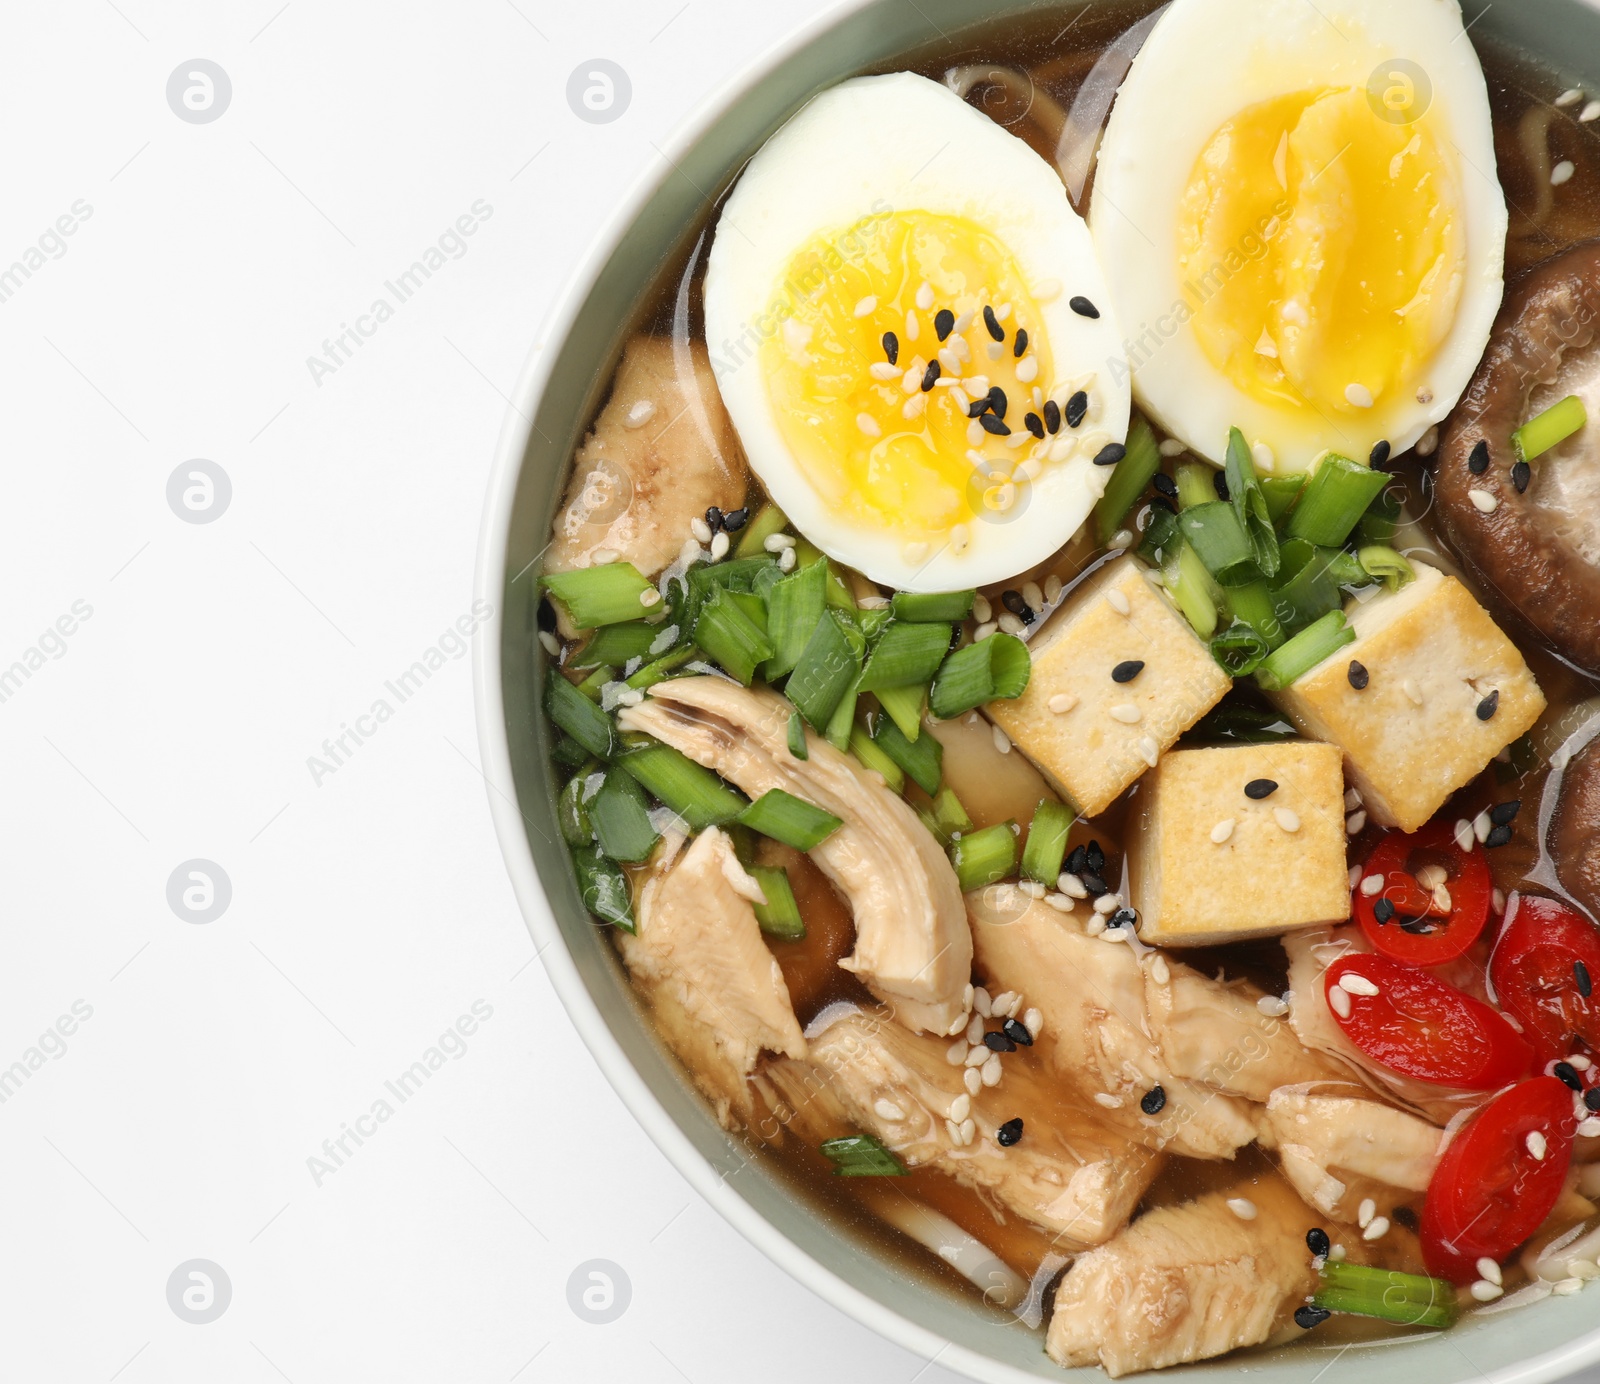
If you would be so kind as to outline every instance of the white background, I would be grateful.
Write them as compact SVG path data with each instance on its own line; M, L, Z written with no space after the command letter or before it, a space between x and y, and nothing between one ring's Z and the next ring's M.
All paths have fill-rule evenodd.
M634 1126L574 1035L537 961L503 873L477 764L469 669L448 631L468 612L481 499L505 398L555 292L627 185L656 166L666 131L745 60L824 7L819 1L438 0L434 3L64 1L7 8L0 86L5 148L0 267L23 255L77 201L92 210L0 307L5 450L0 510L0 670L34 650L37 669L0 704L0 856L5 869L0 1068L22 1061L64 1014L93 1011L0 1105L0 1378L35 1381L526 1381L547 1379L947 1381L953 1375L877 1339L791 1283L706 1208ZM306 364L479 199L493 209L465 246L333 373L316 381ZM477 1001L493 1013L425 1086L319 1181L309 1164ZM619 62L632 79L632 105L610 125L582 123L565 100L568 74L596 56ZM210 124L181 121L165 97L170 73L200 56L229 74L232 101ZM568 1306L568 1276L592 1258L621 1266L633 1298L612 1325L586 1323ZM224 915L198 925L168 907L168 876L193 857L216 862L233 886ZM166 500L169 475L197 457L223 468L233 497L212 523L183 523ZM168 1277L192 1258L222 1267L233 1297L214 1322L196 1325L168 1306ZM381 696L396 713L319 783L307 760ZM443 667L402 706L383 686L443 642ZM73 634L46 635L80 601Z

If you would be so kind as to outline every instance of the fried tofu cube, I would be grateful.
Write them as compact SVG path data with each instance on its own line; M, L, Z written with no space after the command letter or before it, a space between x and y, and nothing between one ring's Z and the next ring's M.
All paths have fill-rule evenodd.
M1138 815L1129 849L1132 894L1141 939L1157 945L1206 945L1268 935L1347 918L1350 910L1341 756L1336 746L1306 741L1177 750L1165 755L1141 788Z
M1188 624L1130 556L1112 560L1077 589L1029 643L1032 667L1029 685L1021 698L990 703L984 710L1082 816L1094 817L1106 809L1227 692L1232 683Z
M1361 792L1369 817L1381 824L1412 832L1428 821L1453 793L1478 775L1498 752L1528 731L1546 708L1546 700L1520 653L1459 581L1419 562L1415 579L1394 593L1384 592L1348 604L1345 616L1358 637L1271 698L1305 735L1336 744L1344 753L1347 779Z

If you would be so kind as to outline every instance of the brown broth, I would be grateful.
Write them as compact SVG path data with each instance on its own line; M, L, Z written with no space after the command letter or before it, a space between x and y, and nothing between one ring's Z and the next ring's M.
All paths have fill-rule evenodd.
M1499 171L1510 209L1507 277L1600 232L1600 155L1572 109L1554 110L1546 100L1560 83L1547 66L1473 36L1488 82ZM977 81L967 99L1053 161L1062 116L1107 45L1155 7L1153 3L1041 9L1019 19L975 26L876 70L913 70L940 81L951 68L986 65L1021 75L1018 80ZM988 1245L1025 1279L1052 1253L1051 1238L942 1174L922 1169L903 1179L840 1179L808 1141L791 1132L765 1149L776 1171L842 1228L871 1242L893 1264L944 1290L974 1296L977 1292L939 1259L883 1223L876 1209L885 1197L909 1196L937 1209ZM849 906L806 857L767 843L762 861L787 866L808 931L803 941L770 941L803 1026L835 1000L871 1001L863 987L836 964L854 945ZM935 730L946 751L946 773L978 826L1011 819L1025 824L1040 799L1054 796L1021 754L1003 755L994 745L987 723L971 727L952 722ZM712 224L730 178L660 271L657 291L636 316L635 329L704 340L700 292ZM1272 1170L1271 1159L1253 1146L1228 1165L1173 1158L1143 1199L1142 1208L1176 1204ZM1492 765L1444 809L1469 820L1491 803L1518 796L1529 810L1537 805L1554 744L1543 744L1543 754ZM1204 972L1250 978L1276 994L1285 984L1286 960L1275 938L1175 954ZM1431 488L1425 464L1409 453L1392 463L1394 489L1416 520L1406 550L1427 552L1450 571L1457 564L1430 520ZM1556 723L1600 689L1513 625L1508 625L1551 703L1545 723ZM1490 855L1496 884L1507 892L1524 884L1539 855L1535 812L1525 809L1514 822L1512 842ZM1069 847L1098 840L1108 853L1107 879L1115 887L1121 874L1120 843L1138 785L1092 823L1075 823ZM1013 586L1055 575L1069 585L1105 554L1081 534L1045 564L1010 581ZM1398 1222L1380 1252L1389 1268L1422 1271L1416 1236ZM1559 197L1552 197L1547 170L1563 158L1578 170ZM1349 1321L1323 1334L1353 1341L1390 1331ZM1373 828L1351 844L1352 859L1360 859L1382 834ZM1263 704L1254 692L1239 686L1228 703ZM1092 194L1092 179L1077 200L1081 212ZM1401 1206L1420 1210L1420 1198Z

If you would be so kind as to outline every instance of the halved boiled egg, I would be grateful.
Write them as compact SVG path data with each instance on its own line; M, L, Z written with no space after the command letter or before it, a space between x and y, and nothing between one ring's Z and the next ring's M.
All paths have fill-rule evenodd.
M1120 340L1087 228L1072 209L1058 174L1025 144L936 82L909 73L850 80L816 97L755 154L723 209L709 258L704 292L706 336L719 388L755 472L798 530L830 555L883 584L914 591L959 589L1002 580L1045 560L1077 531L1102 492L1129 421L1130 394Z
M1326 449L1363 459L1381 439L1400 452L1451 410L1481 358L1500 300L1507 216L1496 168L1486 84L1453 0L1173 0L1148 36L1119 91L1099 154L1089 223L1125 327L1135 397L1156 421L1199 453L1220 463L1233 425L1281 470L1304 470Z

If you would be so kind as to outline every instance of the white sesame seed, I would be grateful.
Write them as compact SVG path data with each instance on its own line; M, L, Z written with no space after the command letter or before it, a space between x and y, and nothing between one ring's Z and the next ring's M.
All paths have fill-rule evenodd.
M904 326L904 336L907 341L915 342L920 334L920 326L917 314L913 311L907 311Z
M1124 550L1131 546L1135 537L1131 529L1121 529L1116 532L1108 542L1107 547L1114 550Z
M1088 898L1088 892L1086 887L1078 876L1073 873L1064 872L1058 877L1057 886L1060 891L1072 899L1081 900Z
M1149 767L1155 767L1159 759L1160 748L1153 737L1146 735L1140 737L1136 744L1136 748Z
M1480 1279L1484 1280L1497 1285L1502 1284L1503 1278L1501 1267L1493 1258L1485 1256L1478 1259L1475 1266Z
M1017 364L1015 373L1018 380L1023 383L1031 383L1038 375L1038 362L1036 357L1028 355Z
M1210 840L1216 844L1224 844L1231 838L1236 824L1235 819L1227 818L1221 820L1214 825L1210 833Z
M992 1053L980 1070L982 1084L987 1087L994 1087L999 1085L1002 1073L1000 1057L998 1053Z
M1241 1220L1248 1221L1256 1219L1258 1212L1257 1208L1253 1202L1246 1198L1230 1198L1226 1203L1230 1211Z
M1028 581L1022 588L1022 595L1026 604L1037 612L1045 605L1044 593L1036 582Z
M1415 446L1415 451L1419 456L1426 457L1433 455L1437 448L1438 442L1438 425L1432 425L1424 433Z
M1336 986L1327 992L1328 1003L1339 1018L1349 1018L1351 1013L1351 1003L1349 995L1342 987Z
M1564 91L1554 99L1554 105L1561 109L1575 104L1582 99L1584 92L1579 88L1572 88Z
M1370 390L1364 385L1358 382L1351 382L1345 387L1344 394L1346 399L1352 406L1365 409L1373 407L1374 400Z
M1567 1059L1570 1065L1576 1070L1581 1072L1590 1070L1593 1064L1589 1058L1581 1054L1573 1054Z
M1085 921L1084 928L1086 935L1090 937L1098 937L1103 935L1107 930L1106 916L1092 912Z
M1360 890L1364 897L1375 897L1382 889L1385 882L1385 876L1380 873L1366 876L1361 882Z
M974 1069L982 1066L992 1055L987 1047L979 1043L971 1047L965 1059L965 1066Z
M1357 1217L1358 1226L1364 1229L1371 1223L1376 1214L1376 1202L1371 1198L1366 1198L1361 1201L1358 1208Z
M1380 988L1368 978L1356 972L1351 971L1342 975L1338 983L1340 988L1352 995L1367 997L1374 997L1380 994Z
M1045 896L1045 902L1058 912L1069 913L1074 910L1074 901L1065 895L1057 892L1048 892Z
M984 1018L988 1017L987 1009L979 1012L975 998L972 1005L974 1012L969 1016L965 1034L966 1041L971 1045L981 1045L984 1031Z
M546 654L552 658L559 658L561 651L561 644L558 638L550 631L539 631L539 641Z
M642 607L649 608L653 607L661 602L662 598L660 591L652 587L640 592L639 601Z
M1033 1037L1037 1038L1043 1027L1043 1019L1042 1012L1036 1008L1030 1008L1025 1011L1022 1021Z
M1299 830L1300 820L1297 814L1291 809L1281 806L1274 808L1273 815L1279 827L1286 832L1293 833Z
M1031 291L1035 302L1042 304L1048 302L1059 296L1063 288L1061 280L1054 278L1046 278L1033 286Z
M923 541L914 541L903 546L901 552L904 559L911 563L920 563L928 556L928 544Z
M901 387L903 392L909 396L920 392L921 380L926 369L926 365L918 356L915 361L902 372L901 379Z
M881 1097L875 1100L873 1108L876 1115L881 1119L888 1121L899 1121L905 1119L905 1113L901 1107L884 1098Z
M974 398L987 394L990 388L990 381L987 376L979 374L969 376L963 383ZM958 320L956 331L962 330Z
M1600 118L1600 100L1590 100L1583 108L1578 117L1579 121L1583 123L1588 123Z
M1151 964L1151 975L1158 985L1167 985L1171 979L1169 966L1163 957L1157 955Z
M1122 903L1120 896L1113 893L1108 893L1102 895L1094 901L1093 907L1095 912L1103 916L1108 916L1119 908Z
M961 1144L961 1135L959 1125L950 1119L946 1119L945 1126L950 1142L954 1145L959 1147Z
M1469 1289L1469 1293L1474 1300L1484 1303L1492 1301L1502 1295L1503 1288L1493 1283L1481 1279L1474 1282Z
M1468 498L1478 511L1485 514L1495 513L1499 505L1498 499L1491 493L1479 488L1473 488L1468 490Z
M996 621L987 621L978 625L974 631L974 642L980 642L997 631L998 625Z
M960 370L961 362L953 350L948 347L943 347L938 351L937 356L943 373L936 383L948 387L956 386Z
M1121 1108L1123 1103L1121 1098L1105 1092L1095 1092L1093 1098L1096 1103L1103 1107L1112 1109Z
M1571 179L1575 171L1575 164L1569 160L1562 160L1555 165L1550 174L1550 182L1552 186L1561 186Z
M994 746L997 751L1002 754L1009 754L1012 747L1010 739L1004 730L998 724L991 727Z
M1448 874L1444 867L1437 864L1430 863L1423 866L1415 872L1415 877L1418 883L1423 889L1431 891L1439 885L1446 882Z
M1270 472L1275 470L1275 455L1271 448L1263 442L1257 441L1251 445L1252 458L1256 467L1260 470Z
M1002 631L1014 637L1021 638L1026 634L1026 627L1019 617L1006 611L1000 615L997 622L998 628Z
M989 992L983 987L979 987L974 991L973 1002L973 1007L981 1017L988 1018L993 1016L993 1002ZM979 1039L973 1039L974 1043Z
M1142 718L1142 714L1137 706L1131 703L1123 703L1112 706L1109 710L1109 714L1116 720L1125 724L1137 724Z
M1285 1000L1280 997L1268 995L1263 995L1255 1002L1259 1012L1268 1017L1281 1017L1289 1013L1289 1006Z
M1009 1017L1013 1005L1018 997L1016 993L1010 990L1001 992L992 999L992 1011L995 1018Z
M1161 456L1169 458L1181 455L1188 450L1185 443L1175 438L1169 438L1162 441L1157 448Z
M1567 1267L1568 1272L1571 1276L1580 1280L1591 1280L1600 1276L1600 1266L1593 1261L1581 1259L1573 1259L1568 1262Z
M997 361L1001 359L1003 352L1003 343L990 340L986 345L986 351L988 359L992 361Z
M1353 837L1359 835L1367 823L1367 813L1363 810L1358 810L1346 819L1345 828L1347 835Z
M1463 852L1470 851L1474 835L1472 824L1468 819L1458 819L1453 833L1456 844Z
M642 398L631 405L624 419L624 426L629 429L636 429L642 426L652 418L658 409L654 401Z
M876 361L869 366L869 374L875 379L882 381L889 381L900 377L902 373L899 367L886 361Z
M701 561L707 556L701 546L691 537L685 541L680 550L678 560L687 567Z
M590 556L591 566L605 566L617 561L619 554L614 550L601 548L594 551Z
M1542 1132L1535 1130L1529 1133L1526 1138L1526 1146L1529 1153L1536 1161L1543 1161L1547 1155L1548 1149L1547 1139Z
M948 1046L945 1056L946 1063L954 1067L964 1066L969 1047L964 1036Z
M1486 842L1488 836L1493 827L1493 823L1488 811L1484 810L1474 819L1472 827L1475 838L1480 843Z
M703 518L695 517L690 520L690 527L692 535L699 543L708 544L713 536L710 527Z
M730 545L730 540L726 531L715 534L710 545L710 554L713 561L719 561L727 555Z
M989 599L980 592L975 595L972 611L972 618L976 621L981 622L989 620L992 614L992 607Z
M794 536L786 533L773 533L765 538L763 546L767 552L775 553L795 546L796 540Z
M1363 800L1359 789L1352 787L1345 792L1344 803L1346 811L1352 811L1362 806Z
M1122 615L1126 616L1131 613L1131 605L1126 595L1121 591L1113 588L1106 593L1106 600L1113 610Z
M975 1139L976 1131L975 1121L969 1117L960 1122L960 1135L963 1146L971 1145Z
M966 1090L975 1097L980 1092L982 1084L979 1072L976 1067L969 1067L964 1071L963 1080Z
M1353 890L1357 887L1361 876L1361 867L1358 865L1350 868L1347 875L1348 887Z
M791 547L782 551L779 556L779 562L780 570L786 573L793 571L797 564L797 551Z
M855 318L864 318L876 311L878 304L877 296L869 295L862 298L856 303L853 312Z
M1078 700L1075 696L1065 693L1059 693L1054 695L1049 699L1048 706L1051 712L1058 715L1064 714L1070 711L1078 704Z
M948 1117L958 1124L967 1118L971 1112L971 1097L964 1093L957 1096L952 1102L949 1108Z
M615 694L615 704L622 706L637 706L643 701L644 691L637 689L625 688Z
M1059 576L1053 574L1046 578L1044 586L1044 595L1047 603L1052 605L1060 599L1063 589L1063 582Z
M1334 1262L1342 1262L1346 1257L1346 1248L1341 1244L1335 1244L1332 1247L1327 1258Z
M1423 701L1423 696L1414 679L1407 678L1402 681L1402 690L1408 699L1415 705L1420 706Z
M975 314L971 309L956 317L953 328L955 335L964 334L970 327L975 318Z
M1011 304L1005 303L995 305L995 316L998 321L1003 322L1009 319L1012 309Z
M1552 1285L1552 1294L1562 1296L1572 1295L1582 1290L1584 1285L1582 1280L1578 1278L1567 1278L1559 1281Z
M928 311L933 307L934 295L931 285L924 280L916 291L915 300L917 308L923 311Z

